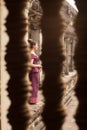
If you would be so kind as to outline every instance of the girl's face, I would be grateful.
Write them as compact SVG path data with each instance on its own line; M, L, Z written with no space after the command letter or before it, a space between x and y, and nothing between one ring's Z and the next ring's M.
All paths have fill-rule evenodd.
M33 47L35 51L38 50L38 45L36 43Z

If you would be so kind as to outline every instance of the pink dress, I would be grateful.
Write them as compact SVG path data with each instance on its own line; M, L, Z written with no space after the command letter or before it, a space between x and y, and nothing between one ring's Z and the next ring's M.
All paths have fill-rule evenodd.
M32 89L31 93L32 95L29 99L29 103L33 104L37 103L38 94L39 82L39 68L32 68L31 72L29 73L29 77L32 84ZM33 59L33 64L38 64L39 61L39 57L35 54L31 54L31 59Z

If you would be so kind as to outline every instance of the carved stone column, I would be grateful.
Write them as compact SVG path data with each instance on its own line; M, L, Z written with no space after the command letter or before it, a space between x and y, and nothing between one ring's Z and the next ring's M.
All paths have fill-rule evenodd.
M29 115L29 110L27 102L29 90L29 81L27 80L27 76L29 68L28 64L29 58L29 50L27 46L27 42L25 39L26 33L28 30L28 15L25 14L28 3L28 0L17 0L19 1L13 0L5 0L7 9L8 9L9 13L9 14L6 20L7 21L6 23L7 33L9 37L9 41L6 47L6 54L5 58L6 62L6 67L8 72L10 76L10 78L8 82L8 86L7 91L8 91L8 95L11 101L11 105L9 109L8 115L9 123L11 124L12 128L12 130L23 130L27 129L28 124L30 116Z
M63 22L60 13L60 9L62 5L63 0L51 0L53 1L47 0L40 0L43 11L42 23L41 24L43 38L42 49L42 53L41 57L43 68L44 74L45 72L45 77L42 88L43 88L43 93L45 97L45 107L43 113L42 112L43 119L46 125L46 130L60 130L61 127L64 120L64 116L63 110L61 106L61 104L63 93L63 84L61 80L61 75L63 64L63 62L65 58L63 54L63 47L61 37L63 34Z
M78 14L75 25L76 26L76 30L78 37L78 43L76 47L75 54L75 65L78 72L78 83L77 81L75 92L76 90L76 96L78 97L79 103L79 104L75 118L80 130L87 130L87 2L86 0L82 1L84 0L76 0L77 6L79 11Z
M73 43L74 45L73 40L71 37L70 41L69 45L70 43L70 47L69 50L70 48L69 53L69 71L72 72L73 72Z

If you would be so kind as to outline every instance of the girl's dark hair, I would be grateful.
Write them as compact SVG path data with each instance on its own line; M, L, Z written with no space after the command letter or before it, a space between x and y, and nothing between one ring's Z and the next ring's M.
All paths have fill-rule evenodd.
M31 50L35 44L36 46L36 42L31 39L28 40Z

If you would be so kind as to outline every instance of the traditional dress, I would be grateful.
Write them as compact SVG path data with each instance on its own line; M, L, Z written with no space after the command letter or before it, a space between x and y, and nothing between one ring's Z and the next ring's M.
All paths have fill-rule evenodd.
M29 75L30 80L32 84L32 89L31 93L32 95L29 99L29 103L37 103L38 94L39 82L39 70L40 72L39 68L35 67L32 67L31 71ZM33 64L38 64L39 60L39 58L36 54L32 53L31 54L31 59L33 59Z

